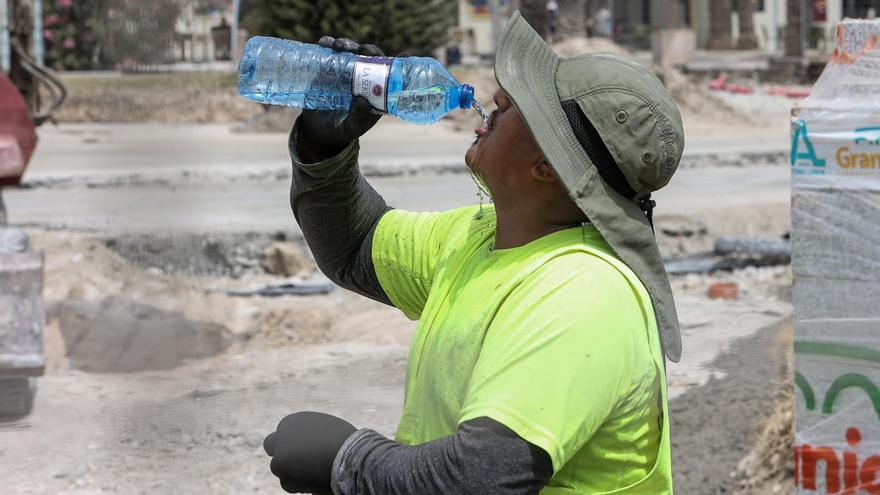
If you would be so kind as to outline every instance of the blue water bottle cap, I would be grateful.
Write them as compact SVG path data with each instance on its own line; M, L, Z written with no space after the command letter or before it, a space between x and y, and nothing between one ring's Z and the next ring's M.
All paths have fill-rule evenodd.
M464 109L468 109L472 106L474 99L474 88L467 84L463 84L461 88L460 108Z

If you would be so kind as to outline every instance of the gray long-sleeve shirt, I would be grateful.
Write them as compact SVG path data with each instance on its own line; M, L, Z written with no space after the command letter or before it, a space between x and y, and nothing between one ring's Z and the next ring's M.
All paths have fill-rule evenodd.
M419 494L481 494L522 495L538 493L552 477L552 464L546 452L522 439L501 423L484 417L462 423L455 434L420 445L409 446L398 443L370 430L360 430L350 437L337 454L332 473L333 492L337 495ZM333 282L344 288L386 304L391 304L376 275L371 255L373 234L382 215L391 209L360 173L357 164L359 142L353 142L336 156L309 163L304 162L302 156L309 156L307 143L301 141L298 119L290 135L289 149L293 163L293 177L290 196L291 208L319 267Z

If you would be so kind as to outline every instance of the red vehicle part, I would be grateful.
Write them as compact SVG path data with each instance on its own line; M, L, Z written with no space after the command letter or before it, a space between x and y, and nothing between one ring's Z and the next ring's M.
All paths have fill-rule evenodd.
M34 123L31 118L25 102L18 90L4 74L0 73L0 186L9 185L18 185L36 146L37 140Z

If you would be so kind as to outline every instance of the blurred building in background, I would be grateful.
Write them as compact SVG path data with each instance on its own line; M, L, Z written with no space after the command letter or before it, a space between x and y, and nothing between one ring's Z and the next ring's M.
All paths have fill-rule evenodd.
M549 40L575 36L602 36L633 50L672 51L682 54L672 58L677 60L695 50L742 49L776 53L783 53L790 3L797 3L800 10L799 28L805 49L826 52L833 50L836 24L845 17L874 18L880 10L880 0L459 0L457 25L451 31L446 53L451 62L470 64L491 60L495 47L495 37L513 10L519 9L535 28Z
M183 1L174 26L174 59L178 61L199 62L229 61L233 58L230 49L230 40L233 21L233 14L228 1L205 2L201 1Z
M801 4L802 34L807 48L827 52L834 49L836 24L844 18L874 18L880 10L880 0L803 0ZM754 32L760 49L773 52L782 52L784 47L785 30L787 24L788 0L752 0ZM701 0L699 9L695 12L698 46L702 48L709 48L710 33L710 0ZM740 36L740 24L736 9L732 9L731 16L732 34L734 41Z
M366 37L393 50L414 46L419 53L431 53L452 65L491 64L498 36L512 12L518 8L530 23L551 42L572 37L604 37L634 51L651 51L656 63L685 64L697 50L743 50L801 56L805 50L822 53L833 49L836 24L845 17L871 18L880 13L880 0L447 0L436 0L428 18L412 19L412 12L426 12L423 2L402 2L376 10L360 2L337 2L332 10L346 19L329 22L311 1L297 0L39 0L15 0L33 6L33 10L40 13L38 30L43 34L34 39L34 53L50 67L65 70L87 70L104 69L141 70L192 69L230 66L237 60L248 33L237 28L239 20L258 19L246 26L256 33L290 37L308 38L319 31L343 29L342 35ZM369 28L377 13L382 11L381 30ZM795 22L789 30L789 12L798 12Z
M458 9L457 24L452 28L446 52L447 63L459 62L468 65L472 65L491 60L494 56L496 38L503 26L503 22L511 15L517 3L509 0L458 0ZM455 57L456 51L459 56Z
M34 26L32 30L33 52L38 60L57 70L149 70L179 63L230 62L238 56L232 52L241 46L231 35L237 24L239 0L129 0L0 0L0 56L8 50L2 32L11 11L8 5L17 5L19 11L34 12Z

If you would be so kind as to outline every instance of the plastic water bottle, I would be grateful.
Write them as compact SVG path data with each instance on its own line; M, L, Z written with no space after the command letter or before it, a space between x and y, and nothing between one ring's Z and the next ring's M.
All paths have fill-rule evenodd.
M425 125L433 123L455 109L469 109L474 103L474 89L466 84L461 84L435 59L424 57L368 57L288 40L257 36L248 41L238 68L239 76L239 94L256 102L293 107L324 110L347 109L356 95L365 96L375 108L416 124Z

